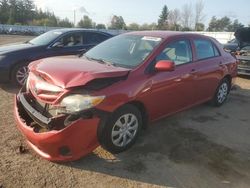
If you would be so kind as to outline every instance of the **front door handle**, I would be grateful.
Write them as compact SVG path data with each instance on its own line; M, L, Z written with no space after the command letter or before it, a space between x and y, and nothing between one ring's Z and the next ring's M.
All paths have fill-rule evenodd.
M196 73L196 69L192 69L190 72L190 74L192 74Z
M173 80L176 82L181 82L183 80L181 78L177 78Z
M190 74L193 78L197 78L198 76L197 72L199 72L195 69L191 69L190 73L189 76Z

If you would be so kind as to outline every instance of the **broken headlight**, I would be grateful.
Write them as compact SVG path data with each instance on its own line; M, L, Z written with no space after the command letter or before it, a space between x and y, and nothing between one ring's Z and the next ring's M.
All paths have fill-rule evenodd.
M99 104L104 100L105 96L93 96L87 95L73 94L66 97L62 100L60 104L60 108L58 111L58 113L74 113L91 108Z

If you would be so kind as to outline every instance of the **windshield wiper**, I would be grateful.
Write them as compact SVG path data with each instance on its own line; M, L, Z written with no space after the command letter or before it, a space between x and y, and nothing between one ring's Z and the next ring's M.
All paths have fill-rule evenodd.
M89 60L93 60L98 62L102 64L106 64L110 66L113 65L111 66L116 66L116 64L105 60L103 59L94 58L86 56L85 57Z
M110 66L110 65L115 66L115 63L110 62L103 59L97 59L95 60L104 64L106 64Z

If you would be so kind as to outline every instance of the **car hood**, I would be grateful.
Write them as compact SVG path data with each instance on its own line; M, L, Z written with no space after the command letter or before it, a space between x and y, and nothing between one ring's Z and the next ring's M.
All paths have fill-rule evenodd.
M31 72L44 78L48 81L62 88L69 88L73 87L82 86L94 79L119 77L126 76L130 70L125 68L112 66L112 65L103 64L96 61L88 60L84 58L62 57L56 57L52 58L48 58L36 61L30 64L29 68Z
M26 49L35 47L34 45L27 43L16 43L14 44L10 44L2 46L0 46L0 54L2 54L16 51Z
M236 43L227 43L223 45L225 46L223 47L232 48L237 48L238 44Z

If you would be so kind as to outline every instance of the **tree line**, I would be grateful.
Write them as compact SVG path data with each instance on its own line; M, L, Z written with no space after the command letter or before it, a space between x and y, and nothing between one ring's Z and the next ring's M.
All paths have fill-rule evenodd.
M107 26L101 23L96 24L88 15L84 15L81 20L77 23L77 27L87 28L108 29L138 30L164 30L187 31L229 31L234 32L238 28L244 27L245 26L236 19L232 20L226 16L219 18L213 16L209 23L208 28L205 28L204 21L206 16L204 10L205 5L203 0L198 0L194 5L190 4L185 4L179 9L175 9L171 10L165 5L164 5L157 21L153 23L148 24L148 23L143 24L133 23L127 25L124 20L122 16L115 15L111 18L110 22ZM12 24L45 26L64 27L74 27L74 23L70 22L68 18L62 19L56 16L53 12L47 11L43 11L35 6L33 0L0 0L0 24Z
M43 11L35 6L33 0L0 0L0 24L24 25L46 26L57 27L73 27L73 25L67 18L63 19L61 19L54 14L53 12L47 11Z

